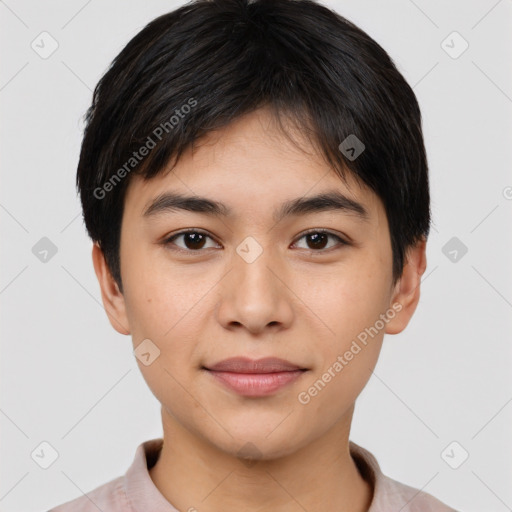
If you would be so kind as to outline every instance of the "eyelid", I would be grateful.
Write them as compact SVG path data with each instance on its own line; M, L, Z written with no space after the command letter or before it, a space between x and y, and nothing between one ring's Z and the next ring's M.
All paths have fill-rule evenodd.
M316 233L323 233L331 236L338 239L342 243L348 245L350 244L350 240L348 237L344 236L340 233L324 228L312 228L303 232L298 236L296 240L299 240L305 236L309 234ZM317 252L322 252L320 251L314 251Z

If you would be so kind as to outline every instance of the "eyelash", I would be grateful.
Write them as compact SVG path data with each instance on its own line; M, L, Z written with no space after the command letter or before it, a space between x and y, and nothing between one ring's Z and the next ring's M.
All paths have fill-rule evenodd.
M190 233L192 233L204 235L213 240L213 238L207 233L198 229L189 229L174 234L167 238L161 243L165 246L175 245L175 246L170 249L173 250L184 253L198 253L206 251L202 249L195 250L185 249L177 246L172 242L180 236ZM322 253L341 248L341 247L350 245L350 243L339 236L330 231L322 229L312 229L302 234L297 240L298 241L308 235L315 234L326 234L336 239L339 243L339 245L331 248L318 250L312 249L305 249L312 253Z

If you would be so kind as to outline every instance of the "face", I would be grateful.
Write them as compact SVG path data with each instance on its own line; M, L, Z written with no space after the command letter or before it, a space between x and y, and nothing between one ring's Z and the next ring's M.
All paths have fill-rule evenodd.
M120 247L123 295L109 279L97 248L94 261L109 319L118 331L132 336L134 349L145 340L144 358L137 362L148 385L162 405L164 421L175 422L227 453L235 454L249 441L267 458L282 456L318 440L339 422L350 421L354 401L367 382L376 363L384 334L401 332L415 309L419 281L414 277L393 285L391 244L385 211L377 196L350 177L346 185L296 132L297 148L273 124L265 111L259 110L208 136L171 171L146 182L133 175L126 195ZM206 368L236 355L253 359L278 357L301 368L287 384L271 389L248 383L236 392ZM191 211L160 201L159 206L149 208L156 198L166 193L205 198L223 205L219 212ZM317 208L282 208L321 194L342 194L348 201L335 208L334 203L316 201ZM425 262L421 257L414 260L412 277ZM424 258L424 247L417 253Z

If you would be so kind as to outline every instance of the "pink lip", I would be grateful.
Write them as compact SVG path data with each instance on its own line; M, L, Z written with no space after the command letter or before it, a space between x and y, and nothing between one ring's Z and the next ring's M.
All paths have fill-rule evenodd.
M221 372L208 370L211 375L232 390L242 395L255 397L258 396L265 396L273 393L299 378L305 372L302 370L257 374L238 373L228 372Z
M205 369L215 378L230 389L244 396L265 396L273 393L298 379L306 370L297 365L282 359L276 358L265 358L257 360L241 357L227 359Z

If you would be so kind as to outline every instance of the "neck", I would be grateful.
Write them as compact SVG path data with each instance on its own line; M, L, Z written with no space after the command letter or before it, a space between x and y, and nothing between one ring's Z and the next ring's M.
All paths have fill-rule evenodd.
M163 496L178 510L209 512L221 510L228 512L243 510L249 512L268 510L282 512L335 510L341 512L367 512L373 495L373 488L361 475L349 451L349 434L353 408L348 417L339 421L324 435L307 445L288 455L272 459L249 460L222 450L205 439L195 435L185 428L162 408L162 416L164 431L164 442L158 461L150 470L152 480Z

